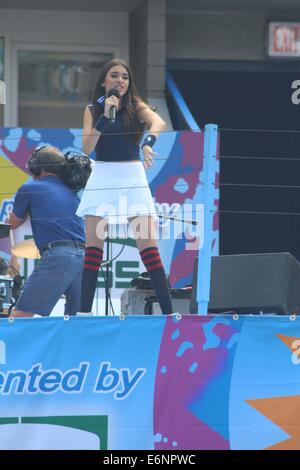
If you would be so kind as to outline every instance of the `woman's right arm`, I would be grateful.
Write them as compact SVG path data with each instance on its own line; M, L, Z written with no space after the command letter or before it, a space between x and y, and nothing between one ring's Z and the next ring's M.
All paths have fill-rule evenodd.
M93 117L91 112L89 108L89 106L88 105L85 109L83 119L83 142L82 147L84 152L88 155L92 153L98 141L100 135L101 135L99 131L96 130L93 126Z

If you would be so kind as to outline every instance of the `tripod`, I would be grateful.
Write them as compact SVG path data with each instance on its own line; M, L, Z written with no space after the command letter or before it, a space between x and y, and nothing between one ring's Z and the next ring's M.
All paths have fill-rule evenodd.
M109 266L111 262L110 260L109 262L110 252L110 248L111 240L109 234L109 226L108 229L106 242L107 243L106 250L106 266L105 285L105 315L108 316L109 305L110 293L110 285Z
M110 279L110 273L109 268L112 264L112 262L116 260L121 254L125 248L125 244L124 244L119 252L115 257L111 257L112 255L112 251L111 251L113 239L117 239L117 237L112 235L110 232L110 225L108 224L107 234L106 241L107 245L106 246L106 260L102 263L101 268L105 267L104 285L105 287L105 315L108 316L109 314L109 302L111 305L110 288L111 290Z

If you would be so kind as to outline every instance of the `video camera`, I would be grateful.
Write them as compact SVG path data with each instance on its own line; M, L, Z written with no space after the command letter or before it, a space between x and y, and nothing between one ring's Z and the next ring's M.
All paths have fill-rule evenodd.
M92 162L88 156L82 153L70 151L65 154L66 160L63 166L61 176L62 179L67 186L74 191L77 192L85 187L92 170Z

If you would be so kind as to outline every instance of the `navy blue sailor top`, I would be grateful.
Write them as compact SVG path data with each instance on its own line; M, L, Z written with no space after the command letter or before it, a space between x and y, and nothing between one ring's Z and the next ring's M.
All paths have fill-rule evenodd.
M124 117L126 110L125 106L123 106L117 111L116 116L115 123L111 123L111 121L102 114L99 117L97 121L94 125L101 133L101 134L95 148L96 156L96 161L114 162L119 161L125 161L140 160L140 147L138 143L134 142L133 138L133 134L129 133L124 124ZM101 97L98 101L100 108L104 110L104 97ZM88 105L93 117L95 112L95 105ZM142 130L144 126L141 123Z

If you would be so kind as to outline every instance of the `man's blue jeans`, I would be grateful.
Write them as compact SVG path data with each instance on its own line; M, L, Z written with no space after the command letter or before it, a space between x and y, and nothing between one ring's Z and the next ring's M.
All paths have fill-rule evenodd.
M43 316L48 316L63 293L66 297L65 309L64 314L73 315L80 310L81 282L84 254L84 249L75 247L62 246L49 249L44 252L41 259L30 276L25 283L23 291L15 307L19 310Z

